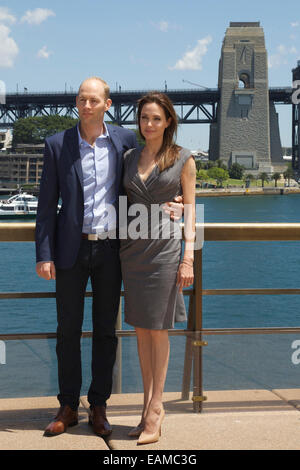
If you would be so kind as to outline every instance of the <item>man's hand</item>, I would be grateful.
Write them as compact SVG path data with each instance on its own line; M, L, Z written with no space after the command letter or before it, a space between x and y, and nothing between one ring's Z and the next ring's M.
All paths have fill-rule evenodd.
M36 265L36 271L38 276L46 280L56 279L56 272L54 263L51 261L49 262L38 262Z
M169 214L171 219L172 220L176 221L181 220L184 210L183 198L182 196L178 196L174 198L174 202L167 202L164 207L165 213Z

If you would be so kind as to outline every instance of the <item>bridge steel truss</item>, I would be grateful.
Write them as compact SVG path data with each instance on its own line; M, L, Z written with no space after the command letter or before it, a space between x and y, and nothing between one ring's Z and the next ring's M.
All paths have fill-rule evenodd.
M18 119L23 118L40 116L61 115L70 116L79 118L75 102L76 95L72 93L18 93L16 94L7 94L5 98L5 103L0 105L0 128L8 128L13 127L14 124Z
M21 94L7 94L5 104L0 104L0 128L6 128L13 127L15 121L21 118L40 116L59 115L67 115L78 119L78 114L75 101L77 95L73 93L23 93ZM216 107L219 100L219 89L203 90L173 90L166 92L174 104L180 123L211 123L216 121ZM121 126L132 125L136 124L137 101L148 91L131 91L115 92L111 93L112 105L110 109L106 114L109 121Z
M6 95L5 103L0 104L0 128L11 128L18 119L22 118L38 116L61 115L79 118L75 100L76 93L50 92L48 93L20 93ZM221 89L210 89L200 90L191 89L187 90L162 90L167 94L174 104L180 124L209 124L217 121L217 107L219 102ZM111 93L112 105L107 114L107 120L121 126L136 125L137 101L150 90L138 91L120 91ZM293 167L300 171L300 144L299 137L300 115L300 105L292 103L292 95L295 90L290 87L274 87L269 89L269 99L276 104L292 104L292 131ZM294 74L294 79L300 79L300 66Z

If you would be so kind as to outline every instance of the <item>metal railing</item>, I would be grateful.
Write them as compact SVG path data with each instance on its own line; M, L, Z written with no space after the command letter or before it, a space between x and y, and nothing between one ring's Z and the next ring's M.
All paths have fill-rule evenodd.
M204 329L202 319L203 314L202 307L203 296L220 295L296 295L300 294L300 289L249 288L239 289L203 289L202 282L202 250L195 251L194 272L195 276L193 288L184 290L184 294L190 297L187 329L177 329L169 330L169 334L173 336L182 335L186 336L186 343L182 390L182 399L188 399L190 390L191 377L193 377L193 406L195 412L201 412L203 402L206 398L203 394L202 361L202 349L207 343L203 339L203 335L214 335L300 333L300 327L218 328ZM300 223L205 223L204 228L204 238L205 242L214 241L300 241ZM35 223L0 223L0 242L34 242ZM56 294L52 292L1 292L0 299L54 298ZM56 333L50 332L48 333L32 333L0 334L0 340L41 339L56 338ZM121 329L122 322L119 314L116 333L118 337L135 336L135 331ZM92 331L82 332L82 337L92 337ZM87 297L93 296L91 292L86 292ZM200 225L196 223L196 228L200 231Z

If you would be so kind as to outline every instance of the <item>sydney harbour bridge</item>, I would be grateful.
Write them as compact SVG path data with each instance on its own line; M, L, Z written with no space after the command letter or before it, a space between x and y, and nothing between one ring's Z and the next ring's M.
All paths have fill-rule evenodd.
M262 82L268 82L254 75L259 72L259 77L267 76L267 65L264 65L266 71L253 64L261 52L261 42L256 50L255 40L264 34L258 23L231 23L227 31L223 45L227 48L220 60L219 83L219 88L206 88L202 87L197 89L160 90L168 95L175 107L180 124L207 124L218 126L223 114L217 110L222 106L222 95L229 82L237 81L228 94L233 96L225 111L226 122L242 117L239 115L233 116L234 113L245 113L248 120L248 107L253 113L253 97ZM5 103L0 104L0 128L11 128L19 118L55 115L78 117L76 105L76 92L47 92L33 93L27 91L23 93L7 93ZM291 105L292 133L292 152L294 169L300 171L300 148L299 135L300 113L300 91L298 95L299 99L295 101L295 89L290 86L284 87L271 87L267 87L265 91L267 108L277 105ZM137 100L149 90L140 90L132 91L120 90L111 93L112 105L107 114L107 120L122 126L135 125L136 121ZM226 62L233 29L235 35L232 50L236 63L233 68L232 64L226 71ZM300 84L300 60L297 67L293 71L292 82L298 81L298 88ZM240 32L239 43L237 45L236 32ZM219 134L231 132L224 127L225 131L219 130ZM235 69L236 76L231 77L231 69ZM224 80L220 79L220 74L224 76ZM225 99L222 107L225 108ZM233 111L233 101L235 107ZM254 132L254 142L256 137ZM227 45L225 41L227 37Z

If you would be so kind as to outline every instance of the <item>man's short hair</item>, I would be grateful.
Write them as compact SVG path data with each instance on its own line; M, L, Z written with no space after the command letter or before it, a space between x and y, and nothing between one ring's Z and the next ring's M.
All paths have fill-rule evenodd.
M84 80L81 84L78 91L78 96L80 93L81 88L83 84L83 83L89 80L95 80L101 82L104 88L104 93L106 101L110 96L110 89L108 84L101 78L96 76L92 76Z

